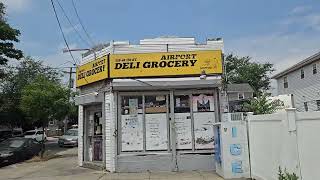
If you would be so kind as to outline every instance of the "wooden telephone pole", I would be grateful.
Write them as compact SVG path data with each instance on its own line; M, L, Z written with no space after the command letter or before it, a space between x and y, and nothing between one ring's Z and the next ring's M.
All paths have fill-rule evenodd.
M63 73L65 73L69 74L69 81L68 85L69 89L69 94L68 98L69 102L71 101L70 98L71 98L71 94L73 86L74 80L73 82L72 75L73 74L77 73L74 70L73 72L73 68L77 68L75 67L69 67L69 71L63 71ZM64 134L65 134L68 128L68 126L69 116L67 116L64 121Z

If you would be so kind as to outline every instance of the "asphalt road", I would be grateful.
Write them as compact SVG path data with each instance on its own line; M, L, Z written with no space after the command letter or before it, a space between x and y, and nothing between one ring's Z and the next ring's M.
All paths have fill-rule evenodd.
M46 142L45 143L45 149L46 153L44 153L48 156L54 155L56 154L60 155L65 153L66 151L70 157L70 155L75 156L77 156L77 148L67 147L59 147L58 144L58 138L56 138L48 137ZM6 167L2 165L1 164L0 169L4 167ZM20 161L19 163L21 163ZM12 165L11 163L10 165Z
M48 154L56 154L60 152L64 151L68 149L70 149L70 147L59 147L58 144L58 138L48 138L45 144L45 150L46 150Z

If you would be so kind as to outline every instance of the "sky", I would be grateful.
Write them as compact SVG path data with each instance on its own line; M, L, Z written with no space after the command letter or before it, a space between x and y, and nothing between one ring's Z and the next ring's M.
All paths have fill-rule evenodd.
M266 1L256 0L166 0L74 0L80 17L94 43L106 43L112 40L128 40L132 43L138 43L140 39L166 36L195 37L198 43L205 42L206 38L220 37L224 39L226 53L232 53L239 56L250 56L254 61L263 62L269 62L274 64L277 72L281 71L311 55L320 51L320 0L270 0ZM7 19L10 24L21 31L20 43L16 44L26 54L41 60L47 64L55 67L70 66L71 57L67 54L63 54L62 50L65 46L51 4L50 0L1 0L7 7ZM54 0L59 18L71 48L88 48L89 41L86 37L72 7L72 0L59 0L69 18L76 30L73 29L64 16L56 0ZM80 33L85 41L81 40L76 31ZM76 53L76 59L80 60L80 54Z

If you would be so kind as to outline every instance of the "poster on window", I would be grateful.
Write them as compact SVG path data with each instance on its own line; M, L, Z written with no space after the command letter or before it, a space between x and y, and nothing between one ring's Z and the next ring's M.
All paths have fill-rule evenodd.
M193 107L193 112L201 112L214 111L214 99L212 95L210 95L200 94L200 95L192 97Z
M122 151L136 151L143 150L143 126L142 115L121 115L121 125L122 129L121 130L122 134L121 135Z
M213 124L215 120L214 112L200 112L198 113L194 113L194 127L195 145L195 149L212 149L213 147L214 135L212 123Z
M175 117L175 123L176 137L177 149L192 149L192 144L191 125L191 117L190 113L175 113L174 119Z
M146 114L145 116L146 130L146 149L149 150L166 150L167 148L168 143L167 132L167 115L166 113L163 113L159 114Z

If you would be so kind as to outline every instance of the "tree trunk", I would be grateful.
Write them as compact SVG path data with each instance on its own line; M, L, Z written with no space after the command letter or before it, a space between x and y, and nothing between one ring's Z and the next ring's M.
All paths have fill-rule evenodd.
M40 153L41 160L43 158L45 150L44 136L45 131L44 130L44 125L43 123L42 130L43 130L42 139L40 143L41 143L41 155Z

